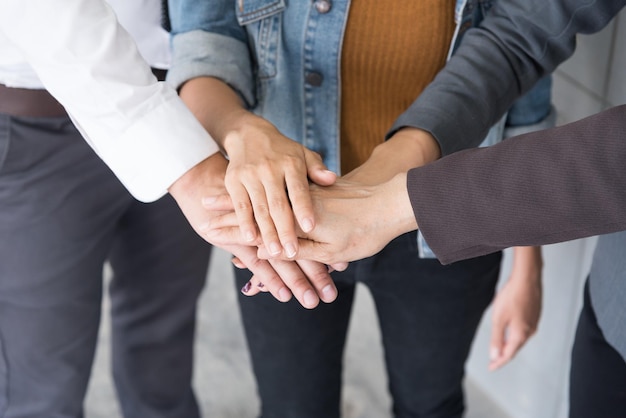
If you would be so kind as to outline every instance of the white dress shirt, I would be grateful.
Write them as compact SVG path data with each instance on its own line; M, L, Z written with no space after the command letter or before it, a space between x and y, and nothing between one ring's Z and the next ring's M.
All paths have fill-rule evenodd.
M155 200L167 192L168 187L194 165L218 151L217 145L185 106L171 86L157 82L129 33L119 24L111 7L101 0L0 0L0 83L10 87L39 88L43 86L62 103L87 141L137 199L147 202ZM153 20L152 26L148 25L135 34L144 49L143 53L158 69L168 66L169 54L162 55L159 38L152 38L155 28ZM132 8L119 8L120 18L127 17ZM114 0L116 7L135 0ZM141 3L155 0L136 0Z
M171 55L169 33L162 26L162 0L105 0L113 9L121 26L127 30L135 41L141 54L148 63L154 68L165 69L169 68L171 61Z

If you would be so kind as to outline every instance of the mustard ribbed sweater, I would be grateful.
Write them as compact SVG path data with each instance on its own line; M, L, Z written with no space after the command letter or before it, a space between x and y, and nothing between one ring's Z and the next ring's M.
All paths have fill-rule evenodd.
M341 64L341 167L344 175L362 163L369 157L375 146L383 142L384 136L394 121L415 99L445 63L454 28L454 0L419 0L396 1L352 0L343 45Z

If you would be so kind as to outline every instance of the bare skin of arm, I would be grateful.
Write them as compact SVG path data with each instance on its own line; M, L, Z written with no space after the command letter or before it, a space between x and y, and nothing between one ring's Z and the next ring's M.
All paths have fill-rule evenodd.
M493 371L510 361L521 348L530 338L536 332L541 312L542 302L542 274L543 262L541 252L541 247L513 247L513 263L511 272L507 281L498 292L493 302L492 325L489 356L490 360L489 369Z

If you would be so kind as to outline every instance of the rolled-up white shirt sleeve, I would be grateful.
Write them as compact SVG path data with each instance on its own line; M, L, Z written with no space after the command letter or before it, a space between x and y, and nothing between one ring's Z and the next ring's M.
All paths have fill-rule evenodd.
M217 145L182 102L173 87L156 79L139 53L133 39L118 23L112 9L103 0L1 0L0 5L0 30L21 52L40 78L43 84L65 107L72 119L87 141L136 199L146 202L154 201L166 193L169 186L193 166L219 150Z

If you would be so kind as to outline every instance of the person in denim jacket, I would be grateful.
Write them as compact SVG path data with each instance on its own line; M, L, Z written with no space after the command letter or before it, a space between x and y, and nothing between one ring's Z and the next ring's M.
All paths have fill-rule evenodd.
M288 3L280 0L230 1L170 0L173 35L174 62L167 79L179 88L182 97L214 138L222 145L230 160L225 179L244 236L253 244L259 237L250 216L253 211L265 248L273 255L285 254L299 263L294 222L305 231L314 227L307 194L307 174L314 182L319 176L308 169L318 153L330 170L367 183L359 167L379 165L378 175L384 176L394 158L385 152L384 135L395 118L412 102L445 62L454 34L458 40L465 28L476 24L488 9L489 2L469 2L458 7L456 30L454 23L454 4L431 1L407 9L385 4L322 0ZM416 232L399 237L375 256L351 264L345 271L332 273L340 296L331 304L322 304L314 310L303 309L294 302L280 304L266 297L239 300L262 404L262 417L337 417L340 413L342 357L356 282L369 286L378 310L395 417L437 416L448 417L462 416L464 408L462 381L466 359L478 322L493 296L500 269L501 252L443 267L435 258L419 257ZM516 257L514 276L502 291L493 348L494 368L508 360L535 329L539 312L541 260L537 249L526 250L526 256ZM537 102L523 118L523 126L543 122L550 116L549 79L541 84ZM237 283L248 296L257 293L265 286L244 269L235 271ZM388 142L406 141L405 153L419 155L420 142L399 134ZM318 304L312 294L304 294L303 305L310 308ZM399 21L407 38L389 29ZM512 294L522 295L525 303L513 304ZM376 85L380 89L370 94L360 90ZM503 343L504 328L509 328L510 341ZM430 161L426 156L405 169ZM393 35L385 45L384 35Z

